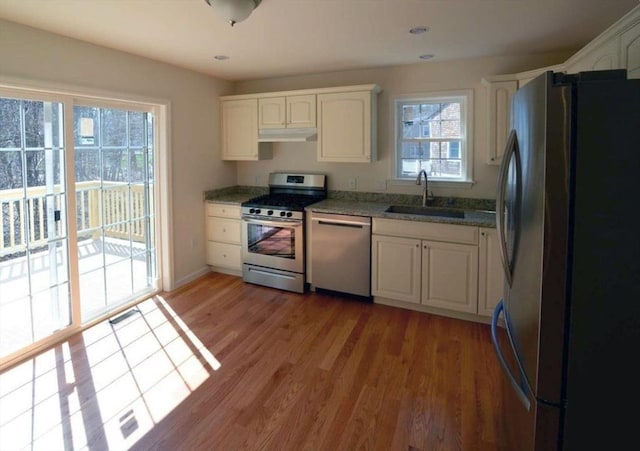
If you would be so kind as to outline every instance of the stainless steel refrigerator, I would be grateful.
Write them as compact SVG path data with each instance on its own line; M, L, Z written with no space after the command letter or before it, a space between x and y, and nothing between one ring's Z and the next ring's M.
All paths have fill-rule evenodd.
M494 312L492 334L495 350L503 369L501 449L514 450L640 450L640 223L637 218L640 205L640 80L627 80L625 70L588 72L575 75L546 72L515 92L512 106L511 131L499 175L497 198L497 222L506 281L504 297Z

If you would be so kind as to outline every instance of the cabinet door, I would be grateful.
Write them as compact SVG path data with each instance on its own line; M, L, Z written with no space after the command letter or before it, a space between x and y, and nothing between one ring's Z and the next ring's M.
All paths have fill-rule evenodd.
M372 158L372 117L371 92L358 92L322 94L317 95L318 109L318 161L325 162L370 162Z
M286 99L287 123L287 128L316 128L316 94L311 95L306 95L288 96Z
M222 102L222 155L224 160L258 160L258 125L257 127L258 114L257 107L258 103L257 99L244 99L240 100L228 100Z
M286 106L285 97L276 97L274 98L262 98L258 99L258 129L275 128L286 128Z
M518 86L518 82L515 80L508 81L490 82L487 87L489 104L488 123L489 127L488 132L488 164L500 164L510 129L510 121L511 103L512 97Z
M636 79L640 78L640 23L637 23L632 27L621 35L621 43L620 48L622 67L627 68L627 75L629 79Z
M478 263L478 246L438 242L422 241L422 304L445 309L471 313L477 313Z
M486 316L492 316L495 306L504 297L504 285L505 283L503 270L500 259L496 229L486 228L480 228L480 234L478 280L478 314Z
M421 257L420 240L405 238L372 235L372 294L396 300L415 303L420 303L420 290L421 282L420 261Z

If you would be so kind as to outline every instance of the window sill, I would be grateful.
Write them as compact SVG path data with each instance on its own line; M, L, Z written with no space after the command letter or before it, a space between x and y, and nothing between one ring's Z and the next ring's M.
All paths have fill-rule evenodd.
M462 189L471 189L475 183L473 180L459 181L432 180L428 180L429 187L445 188ZM415 179L405 179L393 178L388 181L389 184L395 186L407 186L416 184Z

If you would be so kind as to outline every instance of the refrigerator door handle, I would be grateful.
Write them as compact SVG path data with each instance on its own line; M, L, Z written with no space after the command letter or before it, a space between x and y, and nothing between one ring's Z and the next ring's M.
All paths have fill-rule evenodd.
M506 237L504 227L505 203L505 191L508 178L509 167L511 160L518 150L518 144L515 130L511 130L506 143L504 155L500 169L498 178L498 182L496 198L496 226L499 243L499 252L506 280L510 287L512 283L512 275L507 248Z
M497 305L494 311L491 324L491 338L497 356L501 366L507 378L515 392L517 397L523 405L528 412L531 407L531 403L527 395L527 393L518 382L512 373L501 350L497 337L497 326L498 319L504 308L502 299Z

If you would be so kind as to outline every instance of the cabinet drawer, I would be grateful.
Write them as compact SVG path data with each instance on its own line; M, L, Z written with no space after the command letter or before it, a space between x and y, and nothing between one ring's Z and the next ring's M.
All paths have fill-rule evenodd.
M241 246L237 245L208 241L207 244L207 264L214 266L218 266L241 270Z
M240 206L207 202L206 208L207 216L213 216L230 218L237 219L241 219L241 208Z
M432 223L426 222L400 220L380 218L373 218L373 233L383 235L406 237L437 241L471 244L478 244L478 227L453 224Z
M216 217L207 217L206 223L207 225L206 234L207 240L226 242L226 243L239 244L241 243L241 221L236 219L231 219Z

